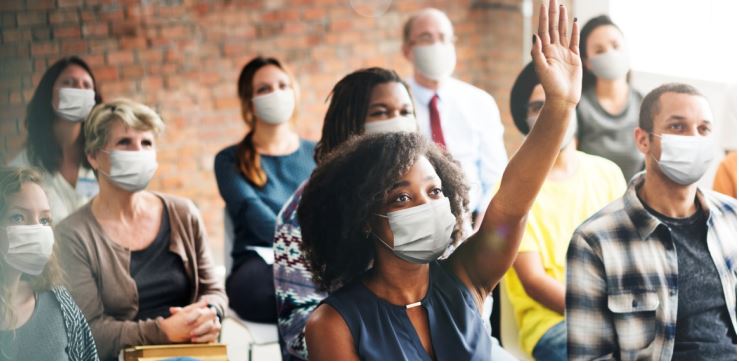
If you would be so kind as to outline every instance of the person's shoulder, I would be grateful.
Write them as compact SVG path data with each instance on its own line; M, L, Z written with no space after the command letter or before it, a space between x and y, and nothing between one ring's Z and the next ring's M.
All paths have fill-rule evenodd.
M216 162L221 161L231 161L236 160L236 157L238 149L239 144L235 144L224 148L217 153L215 158Z
M91 218L94 218L91 212L91 206L92 200L91 200L76 210L54 225L54 231L58 234L63 235L78 232L83 229L89 229Z
M701 191L703 194L705 201L708 203L709 207L718 209L721 213L736 216L737 214L737 200L731 197L715 191L711 190L706 190L702 189Z
M613 238L612 233L618 234L621 229L629 226L629 218L624 201L624 196L611 202L597 212L592 215L576 228L573 237L580 237L591 243Z
M199 215L199 210L196 206L193 201L187 198L164 193L158 192L153 192L151 193L160 198L161 198L167 209L172 209L179 215L184 216Z
M577 154L582 162L584 167L588 169L588 174L592 174L593 171L597 171L601 174L605 176L617 176L623 178L623 174L617 164L605 158L599 156L586 153L578 150Z
M448 87L453 91L460 97L474 97L474 99L493 99L492 95L491 95L486 91L478 87L464 81L460 80L456 78L450 78L448 81Z
M7 165L7 166L12 167L30 167L31 165L28 153L28 149L23 148L13 159L11 159Z
M307 140L309 139L300 138L300 147L304 149L308 149L311 150L315 149L316 143L315 141Z

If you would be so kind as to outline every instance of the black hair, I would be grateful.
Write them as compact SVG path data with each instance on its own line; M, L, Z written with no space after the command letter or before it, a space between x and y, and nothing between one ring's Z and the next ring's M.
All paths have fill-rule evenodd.
M305 188L297 212L302 234L303 248L308 266L321 290L332 291L360 277L375 260L375 243L371 236L366 234L365 227L373 214L380 211L388 192L396 182L406 174L421 156L428 158L441 180L443 193L450 200L451 210L456 218L453 239L455 243L461 239L464 216L468 210L468 187L461 167L450 155L418 133L398 132L366 135L353 138L345 142L333 152L315 169Z
M533 62L529 62L518 75L511 90L510 99L510 109L515 125L522 134L526 135L530 132L530 128L527 122L528 112L528 102L535 87L540 84L539 78L535 71Z
M582 89L583 91L595 85L596 81L596 76L584 65L587 58L587 39L596 28L603 26L614 26L619 32L623 33L620 28L616 25L608 15L600 15L589 20L582 28L580 34L580 40L579 47L580 55L583 66ZM627 79L628 81L629 75Z
M84 69L92 77L96 105L102 103L102 97L97 87L97 83L91 69L85 61L75 56L70 56L59 60L45 71L27 107L26 118L26 126L28 133L26 146L30 162L35 166L40 167L50 172L55 172L59 169L62 157L62 151L53 131L53 124L56 118L52 101L54 84L62 72L71 65L76 65ZM80 148L84 148L84 135L81 131L78 141ZM84 153L80 153L82 165L88 167Z
M660 102L659 100L662 95L666 93L672 93L685 94L706 97L694 87L690 85L681 83L668 83L660 86L649 92L642 101L639 116L639 128L652 133L654 125L653 122L654 115L659 112Z
M396 82L401 83L410 95L410 90L408 86L395 71L377 67L372 67L358 70L347 75L334 86L330 94L330 103L324 119L322 135L315 148L314 159L319 164L325 156L352 136L363 134L371 96L373 89L378 85L390 82Z

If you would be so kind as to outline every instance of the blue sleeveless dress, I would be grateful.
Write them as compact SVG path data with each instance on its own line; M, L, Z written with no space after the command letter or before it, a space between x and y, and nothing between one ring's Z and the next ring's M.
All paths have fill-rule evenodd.
M406 312L406 307L392 304L378 297L360 281L341 288L322 302L334 308L344 319L352 335L357 353L362 360L432 360L424 348ZM470 292L452 272L446 270L438 261L430 262L430 278L427 294L421 302L427 312L432 345L437 360L491 360L492 342Z

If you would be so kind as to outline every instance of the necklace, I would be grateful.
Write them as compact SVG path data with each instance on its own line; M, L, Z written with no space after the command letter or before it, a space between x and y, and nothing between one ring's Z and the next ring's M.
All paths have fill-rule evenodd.
M406 309L409 309L417 307L422 305L421 301L419 301L417 302L405 305Z

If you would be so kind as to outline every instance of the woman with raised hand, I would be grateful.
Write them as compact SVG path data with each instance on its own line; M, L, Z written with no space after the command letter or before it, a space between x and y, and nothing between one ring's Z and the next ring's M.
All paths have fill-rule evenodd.
M555 159L580 95L582 70L578 50L578 29L574 24L571 37L567 32L566 9L551 0L548 11L542 4L538 36L534 36L532 53L538 74L546 93L546 102L530 134L506 168L499 190L491 201L478 231L468 238L444 261L435 260L453 243L460 239L467 203L467 190L462 171L450 157L419 135L412 133L386 133L348 141L315 170L307 184L298 211L304 244L310 268L321 288L331 293L312 314L306 326L306 339L310 360L490 360L493 345L481 316L483 302L511 265L516 255L528 212Z
M26 124L28 135L25 149L15 159L10 162L10 166L33 166L42 171L42 184L48 197L52 215L55 221L59 222L85 203L98 192L98 184L91 169L85 164L83 127L84 123L92 108L103 101L92 71L85 61L80 58L73 56L57 60L43 75L27 107Z
M642 95L629 84L629 56L623 33L607 15L602 15L589 20L582 28L579 49L583 67L582 97L577 109L578 127L578 149L586 153L602 157L612 161L618 165L627 181L644 167L642 155L636 147L633 134L638 122Z
M415 132L418 128L414 113L413 103L408 86L394 71L376 67L357 70L347 75L336 84L330 94L330 102L323 124L322 136L316 147L315 160L318 165L338 147L350 138L365 134L388 132ZM292 358L307 359L304 333L306 321L312 312L327 295L319 291L313 282L312 275L308 270L302 248L302 241L297 214L297 207L300 202L304 188L304 183L287 201L277 217L274 245L275 262L274 273L280 340L284 361Z
M312 158L315 143L300 138L290 125L297 121L298 87L290 73L277 59L260 57L253 59L244 66L238 80L238 94L241 101L242 118L250 129L241 141L220 151L216 156L214 169L220 194L225 202L228 215L232 222L234 239L232 252L233 266L226 282L226 289L230 302L230 307L244 320L275 324L277 317L272 265L272 246L275 229L275 220L280 208L301 183L307 179L315 166Z
M63 361L98 360L97 350L90 329L84 316L68 292L62 285L62 273L57 262L51 212L48 200L41 186L42 176L31 168L1 167L0 172L0 360Z
M165 128L162 120L150 107L125 99L99 104L92 112L85 126L85 150L88 160L98 177L100 193L59 225L56 232L71 292L90 323L102 360L116 359L120 351L127 346L190 342L197 343L214 342L218 337L227 301L223 287L215 271L203 220L191 200L146 190L157 169L157 135Z

